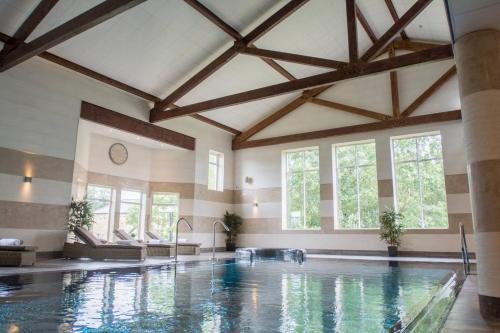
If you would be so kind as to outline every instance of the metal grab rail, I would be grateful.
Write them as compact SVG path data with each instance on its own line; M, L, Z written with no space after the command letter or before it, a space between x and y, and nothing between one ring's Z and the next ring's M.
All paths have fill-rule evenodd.
M464 227L462 223L460 223L459 228L460 231L461 245L462 258L464 267L464 271L466 275L470 275L470 263L468 251L467 242L465 235L465 232Z

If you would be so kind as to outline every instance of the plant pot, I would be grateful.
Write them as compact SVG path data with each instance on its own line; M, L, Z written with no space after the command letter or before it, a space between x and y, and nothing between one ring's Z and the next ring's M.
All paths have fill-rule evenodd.
M234 252L236 249L236 244L232 243L226 243L226 251L230 252Z
M397 257L398 255L398 247L396 246L388 246L388 253L389 257Z

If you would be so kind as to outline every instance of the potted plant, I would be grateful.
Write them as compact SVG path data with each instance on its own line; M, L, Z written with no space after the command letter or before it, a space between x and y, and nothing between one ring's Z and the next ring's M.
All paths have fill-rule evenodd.
M71 233L78 227L82 227L88 229L91 227L94 222L94 218L91 204L85 199L79 201L75 201L72 197L72 199L69 212L68 229Z
M390 208L385 210L380 217L380 222L381 228L380 235L380 239L386 242L388 246L388 252L390 257L395 257L398 253L398 247L401 242L401 237L404 233L404 229L401 223L401 219L403 218L402 214L397 213L394 209Z
M226 235L226 251L235 251L236 247L236 240L241 228L242 223L242 219L239 215L226 211L222 221L226 224L230 231L224 230L224 232Z

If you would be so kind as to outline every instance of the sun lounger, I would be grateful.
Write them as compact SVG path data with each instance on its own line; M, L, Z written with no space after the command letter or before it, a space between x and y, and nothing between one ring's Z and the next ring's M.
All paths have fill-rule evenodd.
M115 229L114 232L115 235L122 240L131 241L137 244L146 245L147 249L147 256L163 256L170 257L175 255L175 244L168 244L157 242L159 243L140 243L134 240L132 236L122 229Z
M195 243L179 242L178 245L178 254L181 255L198 255L200 254L200 250L201 244L199 243ZM161 238L159 235L152 231L146 231L147 236L154 240L158 240L159 241L163 244L169 244L174 246L175 248L175 242L169 242Z
M89 231L81 227L77 227L74 232L77 237L85 243L64 243L63 257L72 259L79 258L89 258L97 260L113 259L116 260L145 260L147 251L145 246L139 245L112 244L104 243L98 239Z

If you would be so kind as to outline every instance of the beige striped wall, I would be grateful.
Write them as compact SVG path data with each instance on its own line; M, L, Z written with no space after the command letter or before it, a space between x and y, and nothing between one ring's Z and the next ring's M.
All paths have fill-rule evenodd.
M21 238L27 244L37 245L41 251L55 251L61 248L66 236L66 230L69 200L71 196L73 177L73 160L25 152L18 150L0 147L0 182L1 186L0 197L0 237L6 237ZM32 176L32 183L24 183L23 176Z

